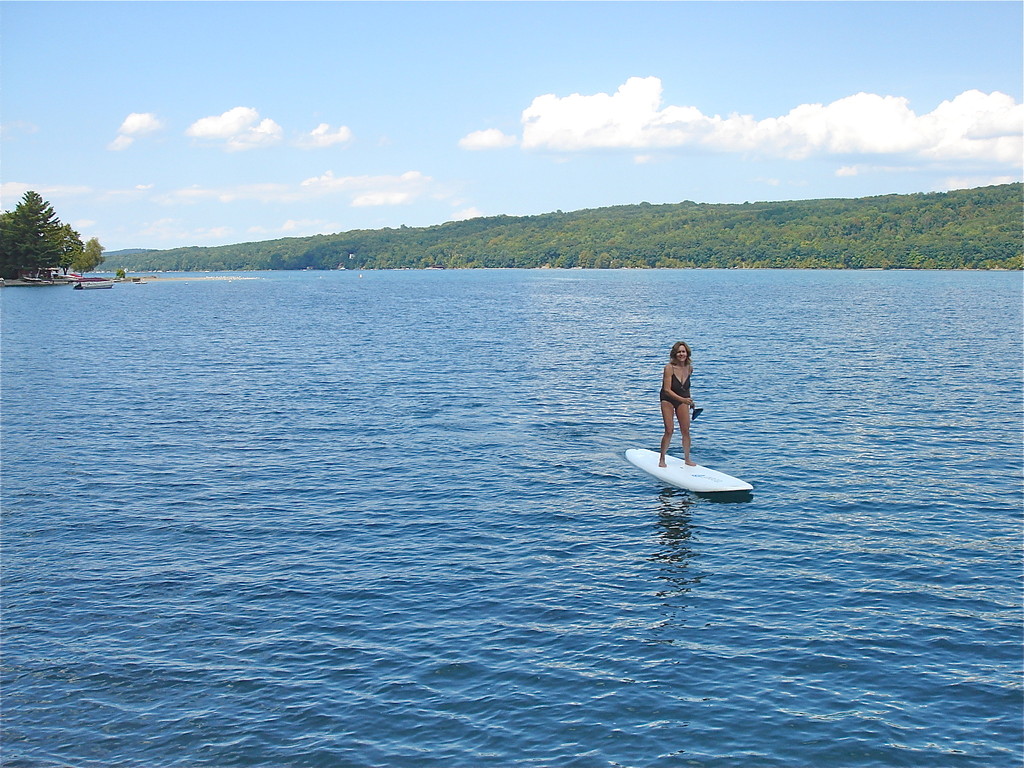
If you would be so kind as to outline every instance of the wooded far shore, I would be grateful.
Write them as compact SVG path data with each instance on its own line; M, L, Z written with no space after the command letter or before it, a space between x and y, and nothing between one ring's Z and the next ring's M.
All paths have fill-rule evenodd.
M861 198L727 204L639 204L524 217L498 216L451 222L431 227L366 230L220 246L108 252L106 264L133 272L417 268L732 268L1021 269L1024 264L1022 225L1022 183L947 192Z

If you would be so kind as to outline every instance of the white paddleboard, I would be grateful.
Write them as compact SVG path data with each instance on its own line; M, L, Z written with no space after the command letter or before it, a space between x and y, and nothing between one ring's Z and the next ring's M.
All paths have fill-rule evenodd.
M672 456L666 456L667 467L659 467L659 453L645 449L628 449L625 453L626 459L636 467L664 482L676 487L696 492L745 491L754 488L751 484L727 474L698 465L689 467L682 459Z

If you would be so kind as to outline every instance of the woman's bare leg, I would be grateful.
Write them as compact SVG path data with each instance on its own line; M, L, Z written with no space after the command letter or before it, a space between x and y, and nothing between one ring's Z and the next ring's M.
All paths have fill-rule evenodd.
M691 439L689 426L691 419L689 405L684 404L679 406L676 411L680 427L682 444L685 464L689 466L696 466L696 462L692 461L690 457Z
M671 404L662 400L660 404L663 417L664 425L664 433L661 441L659 467L667 467L665 459L666 453L670 445L673 432L673 408Z

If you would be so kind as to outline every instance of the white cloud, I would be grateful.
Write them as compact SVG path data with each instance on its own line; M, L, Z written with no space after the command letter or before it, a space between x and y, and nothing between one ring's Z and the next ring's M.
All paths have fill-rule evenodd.
M169 218L165 218L150 222L144 223L139 233L144 236L151 237L161 240L168 240L180 238L186 235L178 220Z
M1018 177L1010 176L984 176L952 177L945 179L943 187L945 191L961 189L968 189L986 186L1000 185L1014 183L1022 180Z
M229 237L234 233L234 228L227 226L218 226L220 227L199 228L194 231L194 237L199 240L212 240L216 241L223 240Z
M1021 163L1024 128L1024 105L1016 104L1011 96L998 92L987 94L977 90L969 90L949 101L945 101L931 113L920 118L926 123L933 140L924 153L939 158L950 157L986 160L995 158L998 162L1017 165Z
M163 204L191 204L212 201L227 203L239 201L254 201L266 203L275 203L292 202L301 199L302 195L290 185L274 183L263 183L219 188L207 188L195 185L159 195L155 200Z
M176 243L187 242L191 243L207 241L218 241L231 237L234 233L233 228L227 226L190 228L184 224L181 220L172 218L165 218L143 224L140 230L131 237L147 238L157 241L164 241Z
M437 188L433 179L417 171L410 171L397 176L335 176L331 170L322 175L306 179L298 183L267 183L220 187L203 187L195 185L158 195L154 199L164 205L193 204L212 202L228 203L251 201L272 204L290 203L333 195L348 196L350 204L355 207L398 205L407 204L428 196L437 199L446 199L447 195Z
M301 182L301 186L306 190L317 193L327 193L336 192L350 194L353 207L386 206L408 204L422 197L430 192L433 185L433 179L417 171L410 171L398 176L358 176L336 177L331 170L318 177L312 177Z
M212 140L224 140L227 151L238 151L273 145L282 140L283 130L277 123L268 118L261 120L258 111L249 107L235 107L218 116L209 116L196 121L186 130L186 135L199 139Z
M523 147L529 149L541 148L570 151L597 148L649 148L679 146L707 131L707 120L696 108L670 107L660 111L662 89L660 79L654 77L642 78L629 78L614 94L601 93L589 96L575 94L562 98L549 94L535 98L531 106L522 113Z
M52 202L51 198L67 198L89 196L100 196L105 197L124 193L117 191L99 192L88 186L54 185L34 185L13 181L0 184L0 204L4 210L12 209L28 190L35 191L48 201Z
M516 145L518 139L514 136L510 136L497 129L487 129L473 132L462 138L458 143L461 148L472 151L505 148Z
M599 149L647 149L677 147L698 147L724 152L748 152L799 160L814 155L904 155L928 161L978 161L1019 166L1024 152L1024 106L1002 93L971 90L943 103L929 114L916 115L906 98L860 93L826 104L800 104L785 115L758 120L751 115L707 116L694 106L663 106L661 79L655 77L628 79L614 94L556 96L552 94L537 97L522 114L523 148L568 151Z
M108 145L109 149L116 151L124 150L135 142L136 138L159 131L164 126L154 113L131 113L123 121L113 142Z
M120 151L126 149L134 143L134 138L129 136L119 135L108 145L108 149L115 151Z
M460 221L483 217L485 214L475 207L469 207L456 212L450 217L449 221Z
M33 188L29 185L18 182L5 182L0 185L0 205L4 210L13 209L16 204L14 201L20 201L26 192Z
M202 138L209 138L228 139L245 132L259 121L259 114L255 109L244 107L236 107L218 116L205 117L197 121L186 131L187 135Z
M835 171L834 175L838 177L852 177L870 174L876 174L883 173L887 174L900 173L913 173L919 169L910 165L890 165L868 164L858 164L854 165L842 166Z
M0 124L0 140L7 140L19 138L21 136L34 134L38 132L38 126L29 122L21 120Z
M55 204L59 211L59 204L65 201L87 199L90 203L119 204L144 198L152 185L118 189L103 189L80 185L61 185L29 184L13 181L0 184L0 201L5 209L13 207L15 199L19 199L29 190L35 191L48 201Z
M141 135L154 132L162 128L162 122L152 113L131 113L125 119L119 129L118 133L129 135Z
M289 219L277 227L252 226L247 229L248 234L265 236L273 235L303 236L317 234L328 234L339 231L341 227L340 223L316 219Z
M321 123L311 132L302 136L296 144L304 148L324 148L339 144L349 143L353 138L353 132L346 126L341 126L333 133L329 124Z
M378 191L370 191L355 195L352 200L352 207L370 207L393 206L407 204L413 201L414 196L411 192L400 190L382 190Z

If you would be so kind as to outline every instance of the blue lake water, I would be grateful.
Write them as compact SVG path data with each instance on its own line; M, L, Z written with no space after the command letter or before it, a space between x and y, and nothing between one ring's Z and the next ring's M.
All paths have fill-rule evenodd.
M2 290L3 766L440 766L1007 767L1021 764L1022 280L1021 273L782 271L536 271L254 272L236 280L170 280L93 292L56 288ZM693 394L706 411L694 425L694 459L754 483L752 494L719 498L665 488L624 461L628 446L656 448L662 431L656 391L669 346L682 337L694 348Z

